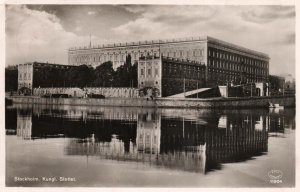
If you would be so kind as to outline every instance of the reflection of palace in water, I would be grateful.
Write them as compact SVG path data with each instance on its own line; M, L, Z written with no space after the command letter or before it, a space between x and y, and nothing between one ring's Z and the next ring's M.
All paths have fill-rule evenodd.
M18 111L17 114L17 127L16 132L17 136L22 137L24 139L31 139L32 131L32 115L31 111Z
M243 161L267 152L268 148L268 133L273 132L283 133L286 123L294 125L294 116L288 111L277 112L260 110L200 111L196 111L161 109L109 108L99 108L93 111L86 108L68 110L56 109L25 109L19 108L17 114L17 135L25 139L60 137L67 137L71 138L65 148L65 155L82 155L91 158L99 158L128 161L143 162L153 165L168 168L197 172L204 172L215 169L219 169L222 163Z

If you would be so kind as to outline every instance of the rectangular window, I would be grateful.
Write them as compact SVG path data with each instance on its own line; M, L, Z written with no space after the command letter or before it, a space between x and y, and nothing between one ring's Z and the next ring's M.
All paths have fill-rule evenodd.
M150 144L150 135L147 135L146 138L146 144Z
M144 76L144 69L141 69L141 76Z
M158 68L155 68L155 76L156 76L160 75L158 73Z
M151 76L151 68L149 68L148 71L148 76Z

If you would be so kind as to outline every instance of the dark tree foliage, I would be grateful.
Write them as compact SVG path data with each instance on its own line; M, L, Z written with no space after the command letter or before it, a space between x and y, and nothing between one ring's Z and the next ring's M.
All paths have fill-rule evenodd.
M138 85L138 63L136 62L132 65L131 72L130 76L132 81L132 87L137 87Z
M33 87L62 87L66 86L65 75L65 70L63 69L54 68L50 67L45 67L43 68L35 68L33 79Z
M136 62L133 66L131 63L131 57L129 54L126 58L126 62L116 70L115 77L115 87L136 87L137 85L137 64Z
M80 66L68 69L65 74L65 78L67 83L70 87L81 87L79 88L87 87L91 86L93 81L94 81L94 70L92 67L85 65L80 65Z
M18 72L17 68L13 69L6 68L5 71L5 90L6 92L11 91L16 91L18 87Z
M40 67L34 69L33 82L33 88L44 87L78 87L82 88L87 87L137 87L137 61L132 65L131 61L131 57L129 54L126 58L126 62L115 71L112 66L113 66L111 61L106 62L100 65L94 69L91 67L86 65L82 65L66 69L51 67ZM17 90L18 72L16 68L14 71L8 70L5 71L5 81L6 85L5 90L9 91L12 90Z
M106 62L97 67L96 68L94 71L95 80L94 81L92 84L93 87L113 87L114 85L115 77L115 73L112 66L113 66L111 61L107 61L109 62Z

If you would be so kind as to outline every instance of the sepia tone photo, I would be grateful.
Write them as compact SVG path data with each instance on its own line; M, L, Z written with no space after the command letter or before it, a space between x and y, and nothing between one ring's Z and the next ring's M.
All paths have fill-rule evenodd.
M264 188L294 188L296 184L296 135L295 36L296 10L294 5L211 5L125 4L5 4L5 184L6 188L17 187L131 187Z

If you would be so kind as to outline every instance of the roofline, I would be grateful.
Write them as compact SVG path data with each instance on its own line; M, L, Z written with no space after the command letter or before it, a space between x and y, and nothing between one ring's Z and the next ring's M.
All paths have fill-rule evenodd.
M21 65L27 65L32 64L33 65L40 64L44 65L57 66L62 66L71 67L75 67L75 65L61 64L50 63L40 62L35 61L33 62L28 62L20 64L18 64L18 66Z
M226 46L227 46L232 49L240 49L238 50L243 51L247 53L252 53L252 54L267 58L268 59L270 59L269 55L265 53L252 50L253 49L244 48L246 47L241 46L231 43L221 40L208 36L207 37L207 42L210 43L220 44Z
M241 51L270 59L269 55L268 54L256 51L231 43L208 36L200 36L196 37L176 38L173 39L155 40L138 41L134 42L116 43L109 44L105 44L89 47L90 46L68 48L68 51L83 50L95 50L105 48L117 48L131 46L135 46L159 44L166 44L173 43L186 42L201 41L205 41L209 43L222 44L220 45L226 46L232 49L237 49Z

